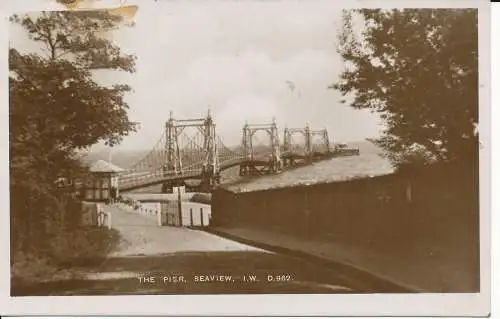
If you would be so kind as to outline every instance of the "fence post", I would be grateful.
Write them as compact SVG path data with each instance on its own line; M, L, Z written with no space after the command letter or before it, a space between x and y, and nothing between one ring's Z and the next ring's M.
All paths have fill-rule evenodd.
M194 226L193 217L193 210L192 208L188 209L190 210L190 226Z
M203 211L203 207L201 207L200 210L200 219L201 227L204 227L204 220Z
M102 227L104 222L103 219L103 214L104 214L102 210L99 210L98 217L98 226L101 227Z
M179 213L178 211L179 217L179 226L181 227L183 226L182 217L182 209L181 198L181 194L180 187L177 187L178 193L178 207Z
M110 212L107 213L108 219L108 229L111 229L112 215L112 213Z
M304 198L304 203L305 201L304 208L304 220L305 232L308 233L309 233L309 229L310 225L309 226L310 218L310 211L308 205L308 198L307 189L305 189Z
M157 224L160 228L162 225L162 209L160 208L157 212Z

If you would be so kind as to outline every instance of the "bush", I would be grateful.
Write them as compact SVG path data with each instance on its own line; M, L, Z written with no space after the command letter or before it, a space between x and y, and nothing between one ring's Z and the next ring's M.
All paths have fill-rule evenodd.
M41 254L34 252L29 252L17 251L12 254L11 276L14 283L19 282L31 282L44 281L51 278L62 268L68 268L75 264L101 262L111 252L115 249L120 241L119 233L115 230L111 229L91 227L81 227L70 232L66 231L62 231L59 235L53 238L49 246L44 249L45 254Z
M190 200L192 202L206 204L210 205L212 201L211 202L212 197L211 194L205 193L195 193Z
M118 231L99 228L88 227L81 224L82 204L78 199L69 194L59 194L34 183L26 183L24 184L15 184L11 191L11 274L13 280L30 281L51 277L64 264L76 259L84 259L105 258L116 246L119 241Z
M119 242L119 234L116 230L104 228L92 227L81 227L70 232L63 233L51 242L50 253L50 258L53 263L67 263L73 260L104 258L111 252L114 250ZM71 240L66 239L71 238Z
M12 257L11 264L11 274L13 281L24 281L31 282L36 281L42 279L47 276L53 275L56 271L56 267L52 264L48 258L41 257L29 252L15 252Z

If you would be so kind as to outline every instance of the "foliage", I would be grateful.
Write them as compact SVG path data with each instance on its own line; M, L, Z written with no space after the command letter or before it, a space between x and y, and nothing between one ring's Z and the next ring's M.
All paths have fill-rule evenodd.
M63 243L70 243L69 238L78 234L83 241L93 239L82 234L87 233L80 225L80 202L73 194L59 187L55 182L59 177L74 178L86 174L86 168L82 166L76 155L78 150L88 147L102 140L111 145L119 143L123 137L136 129L127 116L128 105L125 100L125 94L130 91L130 87L122 84L106 87L99 84L92 78L95 70L135 71L135 57L122 54L119 48L106 37L106 32L120 25L121 17L112 15L103 10L89 11L46 12L12 16L11 21L22 26L27 32L29 38L40 44L45 54L34 53L24 54L14 48L9 49L10 122L11 126L11 230L12 256L33 255L51 259L90 244L81 242L79 248L65 249Z
M48 58L52 60L61 59L66 59L71 61L76 65L82 68L93 69L110 69L135 72L135 57L130 55L123 55L119 47L106 38L106 32L116 29L124 19L119 15L114 15L105 10L90 10L88 11L59 11L43 12L35 17L28 15L20 16L15 14L10 20L22 25L28 33L29 39L43 44L42 49Z
M35 55L22 55L14 49L10 49L10 70L15 74L10 77L11 103L11 118L13 126L17 131L15 136L25 139L31 134L39 134L44 137L43 141L50 150L70 150L87 147L97 142L101 139L106 139L110 145L119 142L121 137L130 131L132 126L127 117L128 106L124 99L124 93L131 90L127 85L116 85L110 88L99 86L92 78L91 74L88 70L74 66L71 62L55 60L45 60ZM29 130L19 132L25 129L24 122L30 126ZM30 137L38 139L39 135Z
M338 51L346 64L346 68L332 88L340 91L353 108L366 109L379 114L386 125L385 133L375 143L383 148L385 154L396 166L412 157L410 150L417 144L419 154L431 161L448 161L461 158L470 158L477 154L478 140L474 130L478 120L478 46L477 9L357 9L343 11L343 26L338 38L339 42Z
M24 107L37 109L22 110L28 113L34 111L38 114L47 112L55 117L53 124L43 128L50 132L56 140L65 135L65 141L60 141L63 147L76 148L86 147L95 143L102 138L112 145L120 142L122 136L135 129L134 125L128 119L126 113L128 106L124 99L124 94L132 89L126 85L115 85L109 89L97 84L92 78L92 71L98 69L119 70L135 72L135 57L121 54L120 48L104 37L106 31L117 25L123 18L100 10L79 12L66 11L43 12L35 18L28 15L22 16L13 16L12 21L23 26L32 40L42 43L47 56L43 57L33 54L23 56L14 49L10 50L10 68L14 75L10 77L11 83L11 93L18 93L21 101L16 101Z
M56 238L49 243L50 251L50 256L45 256L31 252L17 250L14 254L12 268L13 285L16 289L20 286L29 286L35 283L49 281L54 279L54 277L65 277L70 276L77 277L80 275L77 269L72 271L60 271L61 268L70 268L67 266L83 266L99 264L120 244L120 237L118 231L113 229L109 230L105 228L95 228L91 229L79 228ZM67 239L71 236L71 240ZM18 295L23 295L22 292Z
M211 203L212 196L211 193L196 193L191 197L190 201L193 202L197 203L206 204L210 205Z

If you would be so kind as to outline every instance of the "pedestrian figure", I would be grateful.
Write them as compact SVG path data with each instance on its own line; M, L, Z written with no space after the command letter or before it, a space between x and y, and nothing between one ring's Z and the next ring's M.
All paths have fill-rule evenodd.
M117 188L113 186L112 188L111 186L111 202L113 205L116 201L117 197Z

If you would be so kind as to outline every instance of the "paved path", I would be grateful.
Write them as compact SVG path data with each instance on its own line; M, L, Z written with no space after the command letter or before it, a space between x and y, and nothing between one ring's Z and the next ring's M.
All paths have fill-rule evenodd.
M120 232L124 240L118 251L114 252L110 257L141 255L149 256L159 254L187 252L235 251L263 251L257 248L237 243L202 231L168 226L158 227L156 216L145 216L134 213L125 212L116 207L107 207L106 210L112 212L112 226Z
M228 293L232 294L271 293L349 293L355 291L349 287L350 281L341 274L332 270L304 260L273 253L226 239L201 231L170 227L158 227L154 216L143 216L114 207L106 207L112 214L112 226L121 233L123 240L117 251L111 254L105 262L98 265L84 266L81 270L82 278L48 283L31 289L24 295L109 295L132 294L209 294Z
M471 257L470 244L466 241L461 245L455 245L464 249L456 251L433 248L433 242L423 243L414 243L401 249L388 248L384 249L370 243L353 244L344 242L340 239L335 237L329 238L325 236L307 237L274 229L259 229L255 227L218 227L213 231L225 236L264 247L269 246L277 247L298 253L305 254L327 261L335 262L392 283L409 291L428 292L438 293L461 292L473 293L478 291L479 271L478 266ZM386 292L398 292L397 288L388 286ZM361 278L360 274L352 277ZM366 283L368 279L362 279Z

